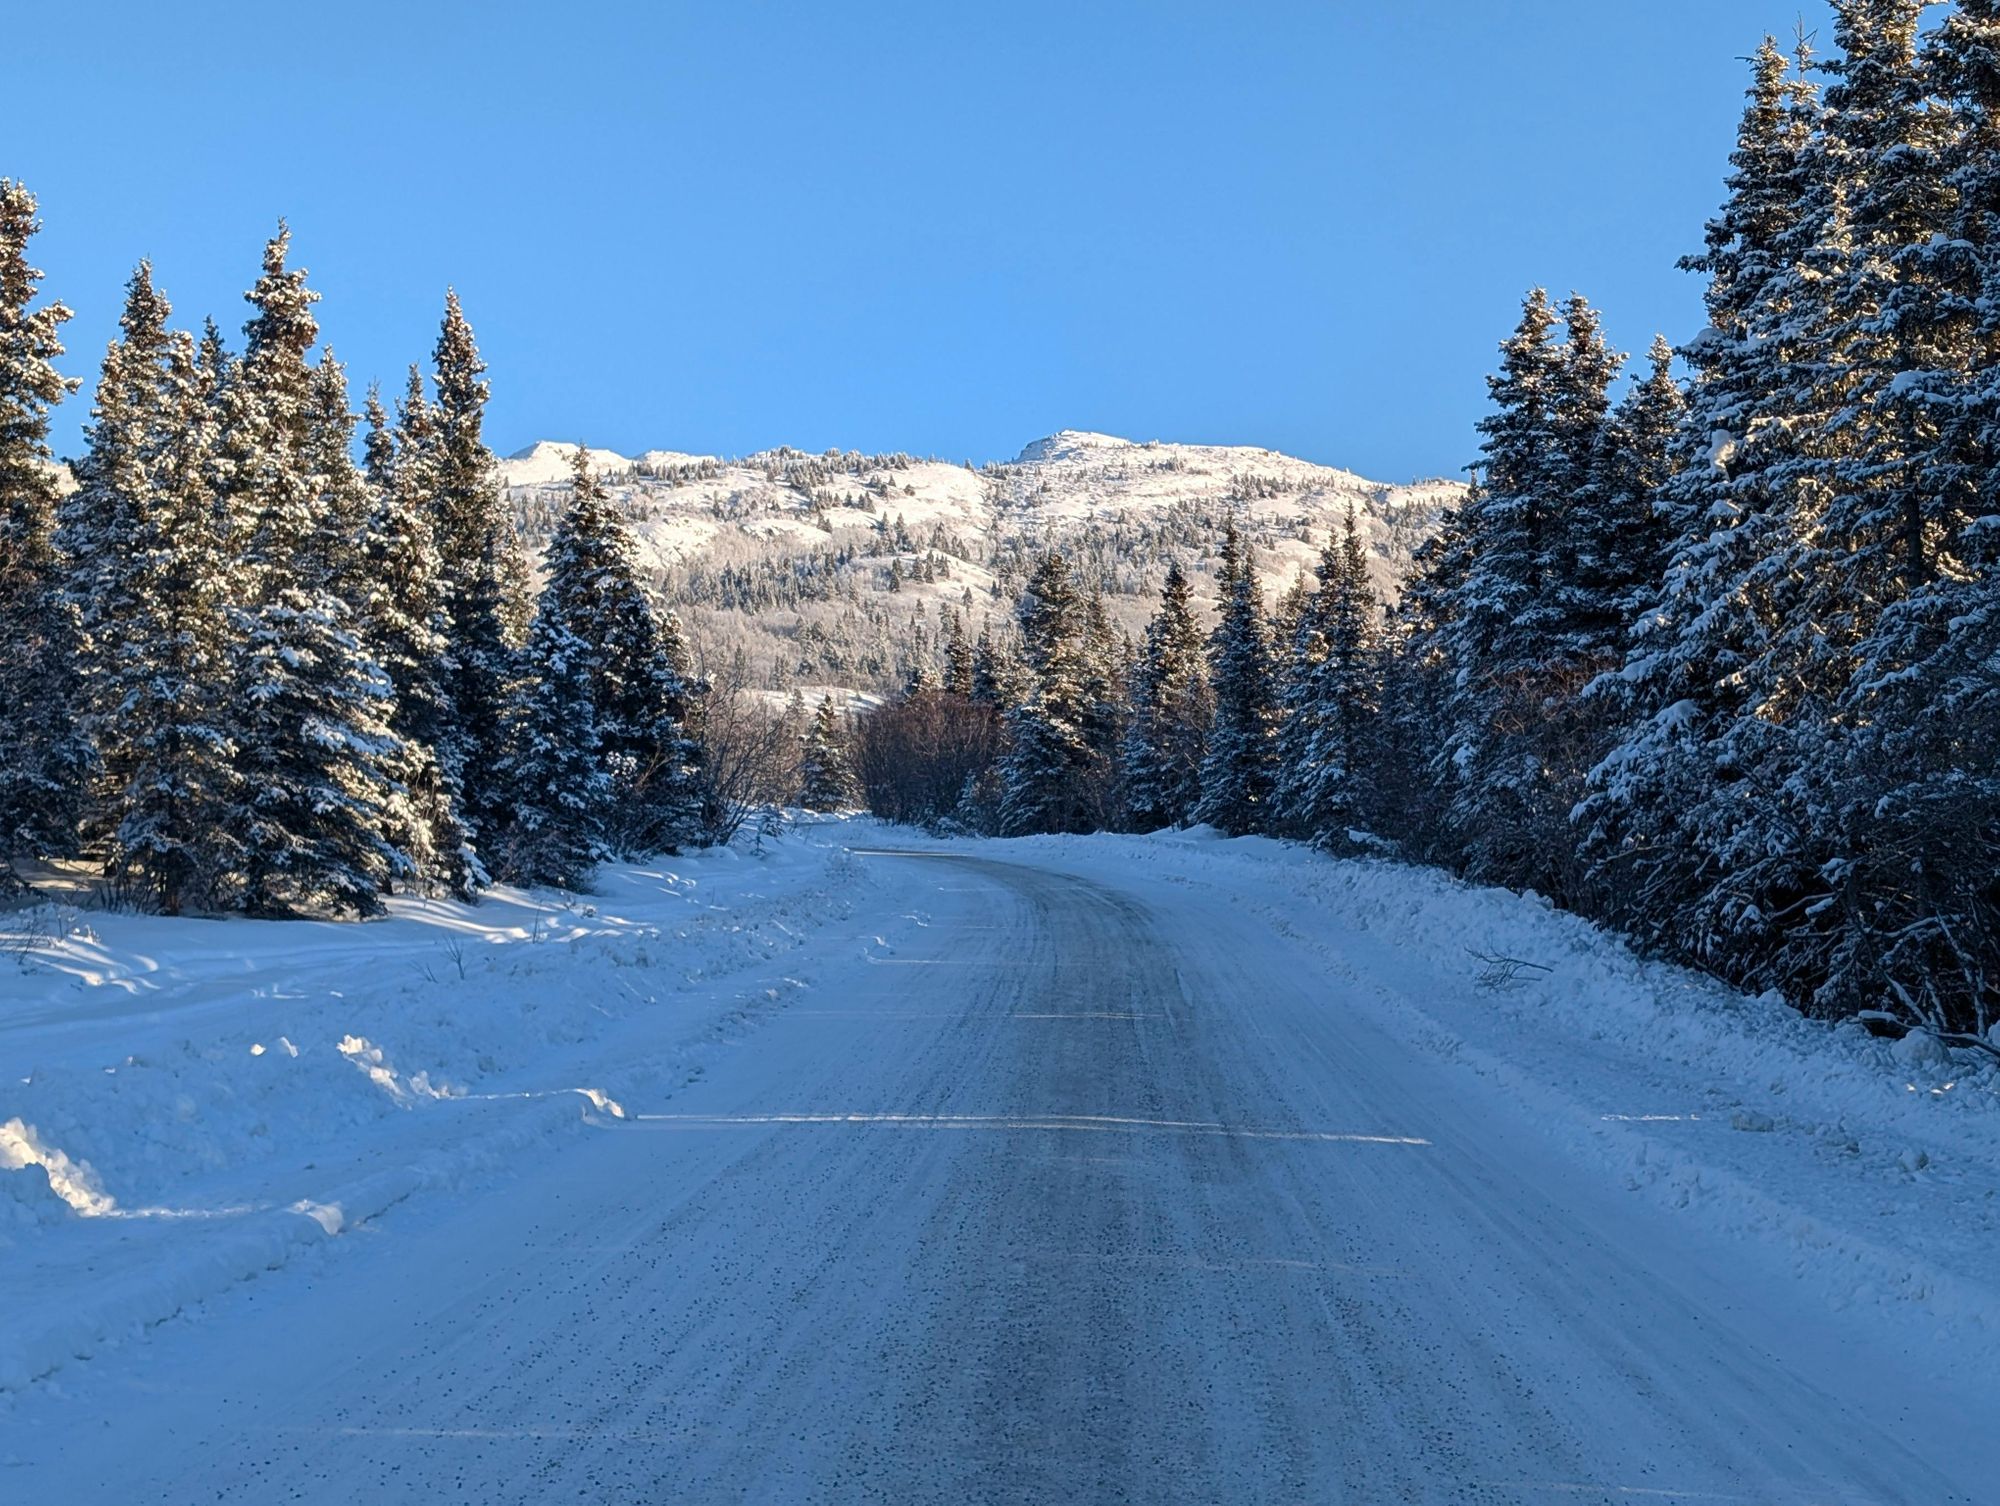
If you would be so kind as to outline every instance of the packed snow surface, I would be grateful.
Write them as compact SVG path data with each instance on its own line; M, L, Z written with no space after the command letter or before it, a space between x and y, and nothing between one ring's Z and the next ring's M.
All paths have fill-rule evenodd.
M389 920L347 927L70 915L0 977L0 1487L18 1501L1144 1501L1990 1503L2000 1446L1983 1413L2000 1377L2000 1081L1988 1059L1824 1026L1649 962L1537 899L1215 835L935 843L859 821L805 826L772 845L606 870L591 898L502 893L477 907L403 902Z

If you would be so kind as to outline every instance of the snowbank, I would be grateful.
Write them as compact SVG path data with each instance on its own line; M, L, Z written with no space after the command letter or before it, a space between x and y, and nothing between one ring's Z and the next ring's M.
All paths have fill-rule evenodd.
M592 896L498 890L476 905L398 898L386 918L360 925L188 920L107 914L0 967L0 1310L0 1390L21 1385L343 1233L419 1192L467 1185L623 1115L622 1098L659 1102L756 1015L809 983L814 934L847 916L875 878L840 848L841 824L801 827L779 842L604 869ZM0 916L0 931L31 921Z
M71 1205L54 1190L50 1174L43 1165L33 1162L10 1165L4 1164L4 1150L0 1150L0 1249L10 1248L21 1234L60 1222L74 1214Z
M1948 1049L1927 1038L1894 1042L1801 1017L1776 996L1748 997L1698 973L1640 958L1618 939L1536 896L1464 885L1440 873L1379 860L1344 861L1265 839L1228 840L1207 829L1142 838L1035 838L984 846L994 857L1017 845L1056 867L1111 882L1143 872L1213 890L1216 903L1249 909L1328 973L1329 1007L1354 1008L1415 1047L1460 1065L1481 1090L1501 1093L1595 1172L1780 1264L1837 1309L1865 1310L1894 1327L1923 1323L1941 1362L1957 1358L1990 1374L2000 1363L2000 1063L1982 1053ZM1487 958L1539 963L1508 980Z

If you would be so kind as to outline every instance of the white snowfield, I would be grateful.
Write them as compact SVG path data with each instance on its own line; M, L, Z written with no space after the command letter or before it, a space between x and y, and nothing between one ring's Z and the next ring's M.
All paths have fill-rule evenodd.
M1268 842L1183 836L935 843L857 820L801 827L772 848L607 870L588 901L502 893L477 908L413 905L359 928L89 916L94 933L39 945L0 977L0 1249L0 1501L31 1503L268 1501L909 1502L1993 1503L2000 1457L1989 1409L2000 1374L2000 1077L1987 1062L1822 1026L1652 963L1538 902L1380 863L1341 863ZM1540 964L1509 979L1470 951Z

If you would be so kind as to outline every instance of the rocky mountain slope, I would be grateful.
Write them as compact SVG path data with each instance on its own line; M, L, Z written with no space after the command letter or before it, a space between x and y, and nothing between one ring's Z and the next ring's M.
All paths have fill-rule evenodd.
M1104 591L1114 617L1136 634L1152 609L1169 562L1177 558L1211 600L1217 546L1230 516L1251 537L1268 594L1275 599L1311 561L1351 505L1362 525L1383 594L1391 594L1410 551L1462 489L1448 480L1392 486L1264 449L1135 442L1100 434L1066 431L1028 445L1014 461L977 466L904 455L774 450L736 460L655 450L633 457L592 450L594 467L633 516L647 561L709 661L740 655L754 683L774 692L835 686L865 693L892 689L942 638L945 614L956 611L974 634L987 619L1002 632L1017 587L1034 555L1051 546L1068 551L1084 579ZM543 539L566 498L573 446L541 441L501 463L508 494L531 541Z

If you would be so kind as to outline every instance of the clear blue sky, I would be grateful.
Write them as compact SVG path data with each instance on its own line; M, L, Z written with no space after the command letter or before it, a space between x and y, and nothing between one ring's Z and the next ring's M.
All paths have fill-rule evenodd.
M11 69L1 169L41 195L48 288L73 306L70 370L93 379L132 263L145 254L188 324L214 312L235 339L261 243L282 213L319 290L323 330L357 378L395 384L409 359L428 356L445 284L456 283L493 369L492 442L504 451L541 437L734 454L784 442L998 459L1063 426L1154 438L1269 445L1390 480L1454 472L1470 458L1485 374L1529 284L1591 295L1623 348L1699 327L1699 286L1672 267L1717 201L1752 50L1763 30L1825 23L1821 0L1231 0L777 3L765 0L278 4L217 0L71 0L15 8L9 46L37 65ZM59 425L59 449L77 447L84 402Z

